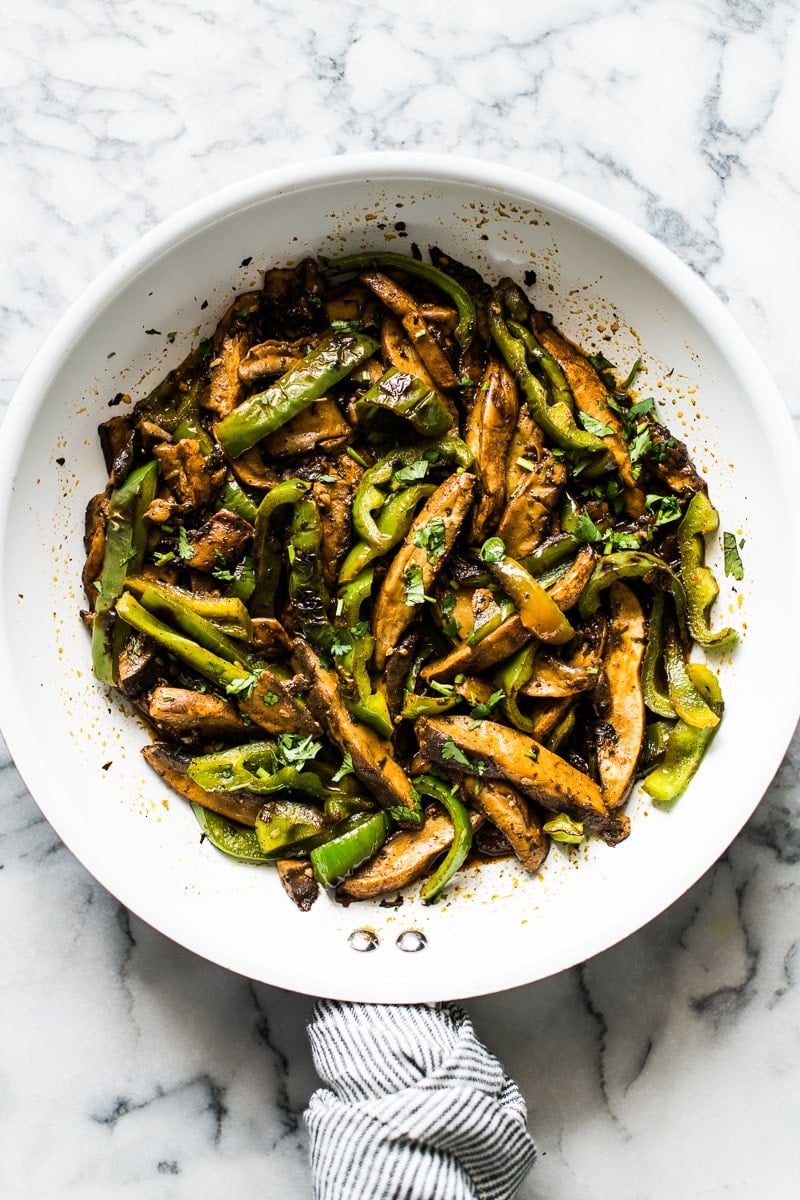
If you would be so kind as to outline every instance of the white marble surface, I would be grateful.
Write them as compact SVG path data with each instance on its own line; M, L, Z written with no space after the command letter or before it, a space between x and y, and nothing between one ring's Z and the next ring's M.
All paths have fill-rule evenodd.
M793 413L800 418L796 371L800 196L800 8L795 0L508 0L504 5L393 0L29 0L0 10L0 405L5 405L36 347L68 304L109 260L154 223L210 190L269 166L371 148L411 148L479 155L532 170L594 196L660 237L712 285L766 357ZM9 1200L311 1196L302 1111L315 1081L304 1032L313 1003L228 974L179 949L127 914L66 851L40 815L3 749L0 758L0 1194ZM796 1144L800 1107L800 798L797 739L763 803L724 858L673 908L637 935L581 967L530 987L468 1003L480 1033L521 1083L541 1157L519 1194L522 1200L674 1200L797 1196Z

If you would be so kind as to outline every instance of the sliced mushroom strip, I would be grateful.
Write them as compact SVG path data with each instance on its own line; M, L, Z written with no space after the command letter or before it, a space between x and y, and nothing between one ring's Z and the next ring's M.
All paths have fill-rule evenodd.
M179 736L208 737L229 736L248 732L249 727L242 718L233 703L208 693L203 693L184 688L166 686L162 685L154 689L148 700L148 714L151 720L163 730Z
M505 486L505 461L510 441L517 421L519 398L516 382L507 367L497 359L492 357L486 367L467 419L464 438L475 459L474 469L477 474L480 487L479 494L471 514L469 535L472 542L480 544L495 526L503 509Z
M435 339L414 297L390 278L377 270L362 272L360 278L379 298L386 307L401 320L402 326L438 388L452 389L458 386L458 380L447 357Z
M197 785L188 775L188 766L191 760L191 755L176 750L172 744L154 742L141 748L144 758L166 783L187 800L249 827L254 827L256 818L263 807L263 798L246 791L226 792L209 792Z
M229 510L221 509L209 517L198 529L190 531L187 536L189 552L182 556L185 564L195 570L210 573L231 562L238 561L249 547L253 537L253 527L251 523Z
M283 859L276 861L277 872L281 883L287 894L301 912L308 912L318 898L320 889L311 866L306 860L296 859Z
M565 465L558 462L549 452L545 452L540 461L532 465L530 470L506 505L496 531L506 546L508 554L521 559L531 553L547 536L554 511L567 476Z
M323 398L302 411L280 428L263 439L260 448L267 457L284 458L316 451L328 452L343 446L352 433L352 427L342 414L334 399Z
M307 643L299 639L295 644L295 657L300 668L312 683L307 697L309 710L344 755L349 753L355 773L380 803L400 823L418 824L418 797L406 773L394 757L391 744L372 729L352 717L345 704L337 674L323 666L315 652Z
M551 699L572 696L594 688L598 680L598 667L580 667L551 655L544 650L536 656L531 677L520 688L520 693L533 698Z
M500 830L512 848L516 857L529 872L535 873L546 859L550 846L549 835L544 831L542 819L533 811L525 798L509 784L501 780L486 780L470 779L465 786L465 791L479 811Z
M348 877L339 887L338 894L349 900L367 900L398 891L422 877L438 857L450 848L454 837L453 824L449 817L436 806L426 806L424 823L420 829L399 831L391 835L375 857ZM470 822L475 831L484 820L482 813L470 812Z
M596 831L608 843L613 845L629 835L629 821L625 814L607 809L601 790L594 781L529 736L493 721L474 722L470 717L450 716L434 718L420 718L415 727L421 751L425 757L449 770L489 779L503 778L530 799L553 811L562 811Z
M277 340L271 340L251 346L239 364L238 371L240 380L245 383L256 382L264 378L283 374L309 351L309 339L302 338L292 342Z
M646 622L642 607L633 591L624 584L618 582L611 585L609 592L611 614L607 644L603 660L609 706L604 719L598 726L596 745L597 765L606 805L615 809L626 800L632 786L644 739L645 725L645 709L641 679L641 665L646 643Z
M582 351L569 341L542 314L534 313L533 320L536 335L547 352L552 355L563 371L579 411L605 426L608 432L603 435L603 440L616 463L625 488L626 511L632 516L639 516L645 509L644 497L634 474L629 451L624 439L622 422L619 416L608 404L608 389L595 368Z
M272 733L289 732L307 734L316 734L320 732L320 726L305 706L294 695L294 681L281 679L272 671L266 668L261 670L248 697L239 700L239 709L248 719L266 731ZM301 685L305 687L306 681L302 680Z
M220 418L229 414L238 403L242 392L242 381L240 375L240 367L248 352L249 336L245 331L239 330L223 337L215 357L209 365L209 380L207 389L202 401L203 406Z
M475 488L475 477L468 473L451 475L430 497L412 524L407 536L392 560L376 599L373 611L373 632L376 640L375 665L381 671L392 651L413 619L418 605L424 603L469 511Z

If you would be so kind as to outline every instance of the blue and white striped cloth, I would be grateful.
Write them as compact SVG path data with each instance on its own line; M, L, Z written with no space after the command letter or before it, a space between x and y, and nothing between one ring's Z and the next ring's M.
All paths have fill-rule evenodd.
M315 1200L511 1200L535 1160L536 1148L527 1129L526 1105L516 1084L506 1076L500 1063L479 1041L467 1014L457 1005L413 1006L376 1006L319 1000L309 1032L315 1067L326 1086L313 1093L305 1116L310 1135Z

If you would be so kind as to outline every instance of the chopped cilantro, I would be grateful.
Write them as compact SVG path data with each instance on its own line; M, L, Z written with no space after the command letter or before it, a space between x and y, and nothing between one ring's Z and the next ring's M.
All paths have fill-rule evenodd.
M322 742L315 740L312 735L304 735L288 733L280 733L278 737L276 746L272 753L273 765L276 770L284 766L292 766L300 770L306 762L313 760L322 748Z
M505 692L501 688L492 693L486 701L482 702L478 702L476 697L470 696L470 702L471 706L470 715L473 719L482 719L490 716L495 707L505 698Z
M257 677L254 673L241 679L233 680L228 683L225 687L225 691L227 695L243 696L249 698L257 681Z
M613 435L615 431L613 427L584 412L577 412L578 419L583 428L589 433L601 438Z
M489 563L497 563L501 562L505 556L505 545L501 538L495 536L487 539L483 544L479 553L479 556L482 561Z
M421 481L427 476L430 464L426 459L418 459L406 466L401 468L394 472L394 478L401 484L411 484Z
M354 773L354 769L352 757L350 751L345 751L340 767L331 778L332 783L338 782L346 776Z
M645 503L648 510L654 517L656 526L664 525L680 518L681 514L680 504L676 496L668 495L650 494L645 496Z
M406 569L403 577L405 592L405 603L411 606L418 606L423 604L427 598L425 594L422 568L418 565L413 564Z
M464 753L451 737L448 737L444 743L442 749L442 759L465 768L471 772L479 775L483 774L486 765L481 761L473 761Z
M741 580L744 574L743 565L735 535L730 532L723 532L724 570L726 576ZM745 544L743 538L739 545Z
M440 606L442 618L442 631L449 637L458 638L459 634L459 628L453 616L456 604L456 595L452 592L448 592L443 598Z
M267 691L262 697L262 701L265 706L271 707L279 703L280 699L279 695L272 691Z
M415 545L426 550L428 563L434 563L444 554L446 539L446 529L443 517L437 516L416 532L413 539Z
M183 526L179 526L178 531L177 553L179 558L185 561L191 559L194 554L194 549L189 540L186 529Z

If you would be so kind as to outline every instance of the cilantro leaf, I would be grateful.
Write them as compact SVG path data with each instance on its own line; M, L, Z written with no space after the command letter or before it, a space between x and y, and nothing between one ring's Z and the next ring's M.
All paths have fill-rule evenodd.
M503 689L498 689L491 694L485 702L477 702L477 698L473 696L470 697L470 716L474 719L479 720L490 716L497 704L505 698L505 693Z
M501 562L505 556L505 545L501 538L495 536L487 539L483 544L479 553L480 559L487 563L497 563Z
M422 568L416 564L411 564L404 573L403 578L405 593L405 602L410 606L418 606L424 604L426 597L425 593Z
M654 517L656 526L664 525L681 517L681 508L677 497L670 495L648 494L645 498L645 503L648 510Z
M615 434L613 427L584 412L578 412L577 416L580 423L586 432L602 438Z
M726 576L741 580L744 574L743 565L735 535L730 532L723 532L724 570Z
M184 561L191 559L194 554L194 549L188 537L187 531L183 526L179 526L178 531L177 553L179 558Z
M433 564L444 554L446 542L446 528L443 516L437 516L416 532L413 539L415 545L426 550L428 562Z
M473 773L480 775L485 771L485 764L481 761L472 761L460 748L451 737L448 737L444 743L442 749L442 759L462 767Z
M299 770L307 762L313 760L322 748L322 742L315 740L312 735L304 735L288 733L278 734L277 745L272 752L273 765L275 770L285 766L293 766Z
M351 753L345 750L341 765L334 775L330 777L332 783L338 782L346 776L354 773L354 768Z
M397 482L401 484L412 484L421 481L426 478L431 464L426 459L419 459L399 469L394 472L394 477Z

